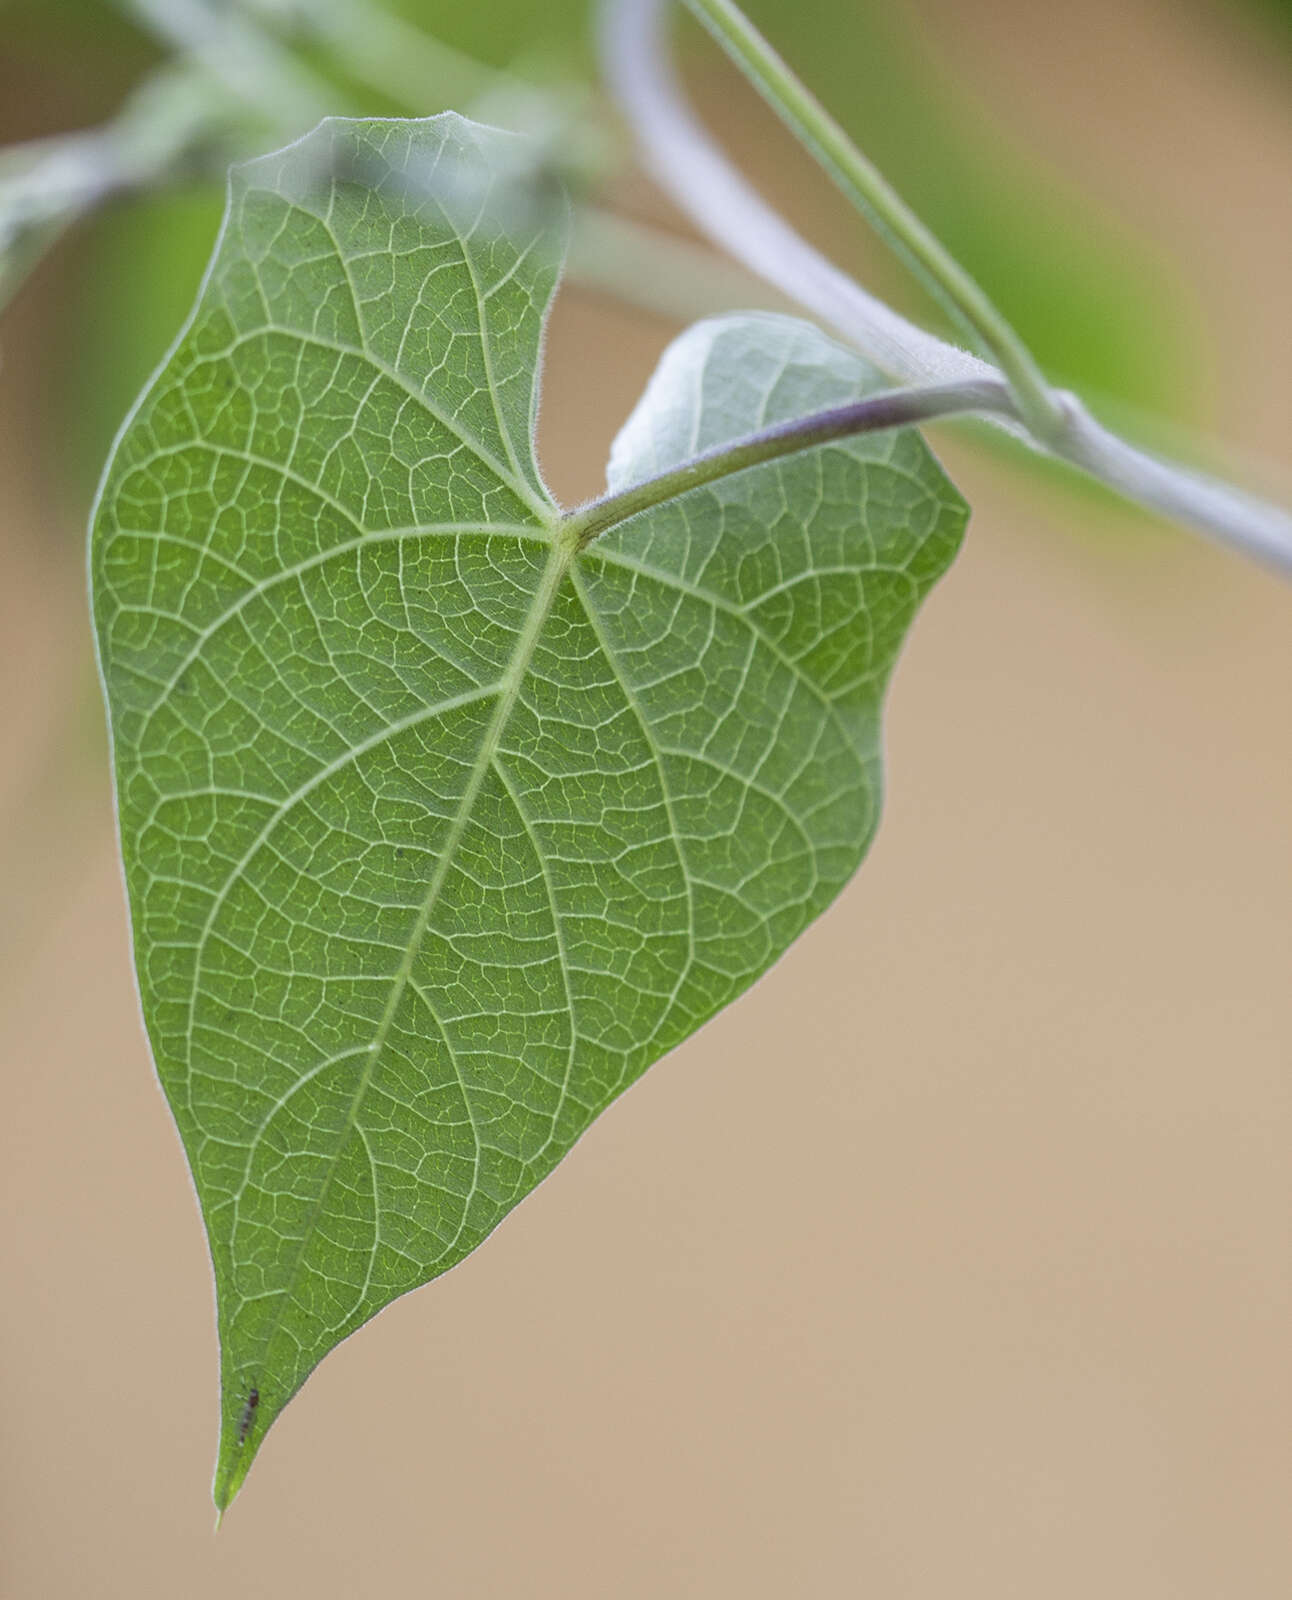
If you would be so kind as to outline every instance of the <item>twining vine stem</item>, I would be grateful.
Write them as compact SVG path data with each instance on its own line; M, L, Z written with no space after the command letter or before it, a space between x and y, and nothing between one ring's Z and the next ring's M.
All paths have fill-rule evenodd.
M1000 367L1014 391L1020 412L1032 433L1041 439L1062 428L1063 411L1030 351L992 301L849 138L845 131L731 0L683 0L686 5L750 79L773 110L812 153L838 186L917 272L924 283Z
M1015 415L991 419L1033 447L1079 467L1133 501L1202 530L1232 548L1292 576L1292 514L1212 479L1150 456L1103 428L1074 395L1047 388L1049 415L1035 427L1030 381L1015 360L1021 345L1004 320L983 322L981 306L964 297L969 278L940 246L919 256L911 223L930 236L888 187L874 188L876 172L729 0L686 0L728 53L834 177L884 224L884 233L918 256L924 272L939 277L942 291L974 325L979 338L1001 360L1003 328L1009 363L998 368L910 323L823 257L764 202L707 135L682 96L668 54L664 24L665 0L603 0L601 36L604 69L639 142L648 171L709 237L856 346L891 377L916 385L989 381L1008 383L1017 402Z
M591 502L566 515L560 527L560 539L573 553L584 548L595 538L641 512L652 509L687 492L755 466L837 440L965 414L1016 415L1015 403L1006 383L988 380L885 391L853 403L769 427L689 459L671 470Z

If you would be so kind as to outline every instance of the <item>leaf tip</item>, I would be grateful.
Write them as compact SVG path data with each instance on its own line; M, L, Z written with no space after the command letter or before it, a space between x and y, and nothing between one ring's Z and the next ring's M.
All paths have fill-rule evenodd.
M212 1496L216 1511L215 1532L219 1532L225 1514L239 1493L256 1453L255 1447L245 1447L245 1442L235 1436L230 1438L227 1428L221 1438L212 1490Z

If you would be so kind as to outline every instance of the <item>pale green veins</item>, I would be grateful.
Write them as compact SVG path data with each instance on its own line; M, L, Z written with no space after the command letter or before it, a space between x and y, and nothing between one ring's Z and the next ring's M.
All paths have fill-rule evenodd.
M215 1499L227 1506L274 1418L326 1352L391 1300L459 1262L554 1165L611 1099L760 975L849 880L873 835L880 797L880 700L917 604L956 553L965 507L912 432L835 442L707 484L640 513L575 553L537 469L532 443L543 323L562 251L562 218L517 190L511 138L447 115L424 122L328 122L299 145L234 171L226 225L193 317L119 436L94 517L91 570L140 992L158 1070L193 1170L216 1274L224 1401ZM763 425L855 399L875 386L869 368L803 323L744 315L698 325L672 346L614 448L609 486L620 489Z

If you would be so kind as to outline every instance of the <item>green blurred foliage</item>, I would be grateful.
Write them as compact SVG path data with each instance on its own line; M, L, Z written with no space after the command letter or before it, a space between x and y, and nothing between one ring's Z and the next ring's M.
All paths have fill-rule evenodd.
M1241 0L1235 9L1239 11L1255 10L1285 47L1292 48L1292 0Z

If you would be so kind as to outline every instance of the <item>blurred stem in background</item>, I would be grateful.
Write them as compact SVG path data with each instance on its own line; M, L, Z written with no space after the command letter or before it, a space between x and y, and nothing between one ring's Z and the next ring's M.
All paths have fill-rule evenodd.
M119 0L121 7L154 32L173 56L137 89L117 116L99 129L58 136L0 152L0 307L67 227L113 200L201 177L222 179L228 165L299 136L327 114L359 115L366 109L292 53L291 45L321 40L350 74L414 114L449 106L528 135L533 149L531 179L550 168L580 204L569 267L572 277L670 318L689 319L738 303L777 304L750 274L713 252L592 204L588 197L610 163L609 138L582 87L571 81L546 90L440 44L413 26L363 0L249 0L244 11L196 0Z

